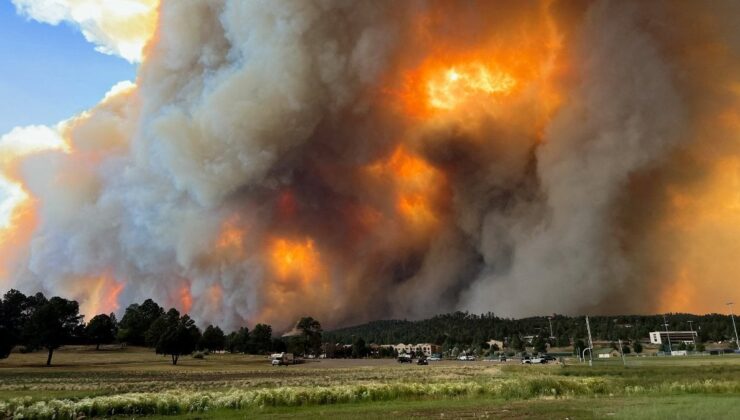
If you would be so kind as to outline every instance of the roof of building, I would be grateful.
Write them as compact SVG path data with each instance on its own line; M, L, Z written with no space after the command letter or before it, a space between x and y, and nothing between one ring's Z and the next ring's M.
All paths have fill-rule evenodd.
M672 334L697 334L697 331L652 331L651 334L667 334L665 333Z

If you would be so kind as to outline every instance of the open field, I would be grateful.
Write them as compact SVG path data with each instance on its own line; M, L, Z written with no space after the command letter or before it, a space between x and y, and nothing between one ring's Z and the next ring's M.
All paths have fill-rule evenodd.
M593 369L567 360L565 365L523 366L516 363L443 361L424 366L398 364L392 360L324 360L288 367L272 367L265 358L228 354L207 356L203 361L186 357L176 366L169 365L169 359L144 349L110 349L97 352L86 348L67 348L55 353L54 367L44 368L45 353L15 354L0 362L0 416L71 418L75 416L148 415L184 416L188 418L285 418L299 415L309 418L439 417L546 418L736 418L735 411L740 404L740 356L722 356L682 358L634 357L628 359L628 368L623 367L620 360L597 361Z

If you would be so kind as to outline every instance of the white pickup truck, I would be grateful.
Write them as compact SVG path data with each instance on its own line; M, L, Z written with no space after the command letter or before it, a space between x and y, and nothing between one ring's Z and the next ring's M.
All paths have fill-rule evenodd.
M292 353L288 353L282 352L284 353L276 353L271 355L272 362L272 366L285 366L290 365L295 363L295 359Z

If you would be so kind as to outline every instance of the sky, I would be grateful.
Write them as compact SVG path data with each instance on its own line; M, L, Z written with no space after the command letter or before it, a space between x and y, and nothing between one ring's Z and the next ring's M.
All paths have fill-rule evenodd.
M78 29L67 23L61 23L55 26L34 21L16 13L16 9L9 0L0 0L0 99L0 136L15 127L36 124L53 125L95 105L113 85L122 80L134 80L137 66L118 56L108 55L95 51L95 46L87 41Z

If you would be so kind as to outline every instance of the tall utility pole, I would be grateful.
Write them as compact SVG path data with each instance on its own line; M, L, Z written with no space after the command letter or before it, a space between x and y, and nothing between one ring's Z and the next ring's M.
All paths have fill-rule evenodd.
M738 340L738 334L734 318L734 312L732 308L734 302L729 302L726 304L730 309L731 317L734 331L736 340L736 345L738 349L739 351L740 349L740 340Z
M694 346L696 345L695 338L693 332L693 325L692 325L694 321L689 320L688 322L690 326L690 330L692 333L692 342L694 345Z
M668 340L669 350L669 351L672 356L672 347L670 337L670 335L668 331L668 325L665 314L664 316L663 314L664 321L664 325L666 333L666 336Z
M589 320L587 315L586 318L586 323L588 335L589 343L589 353L590 357L589 362L589 366L592 366L593 360L593 347L592 338L591 334Z
M552 317L550 316L548 316L548 320L550 329L550 338L553 339L554 337L552 323Z

